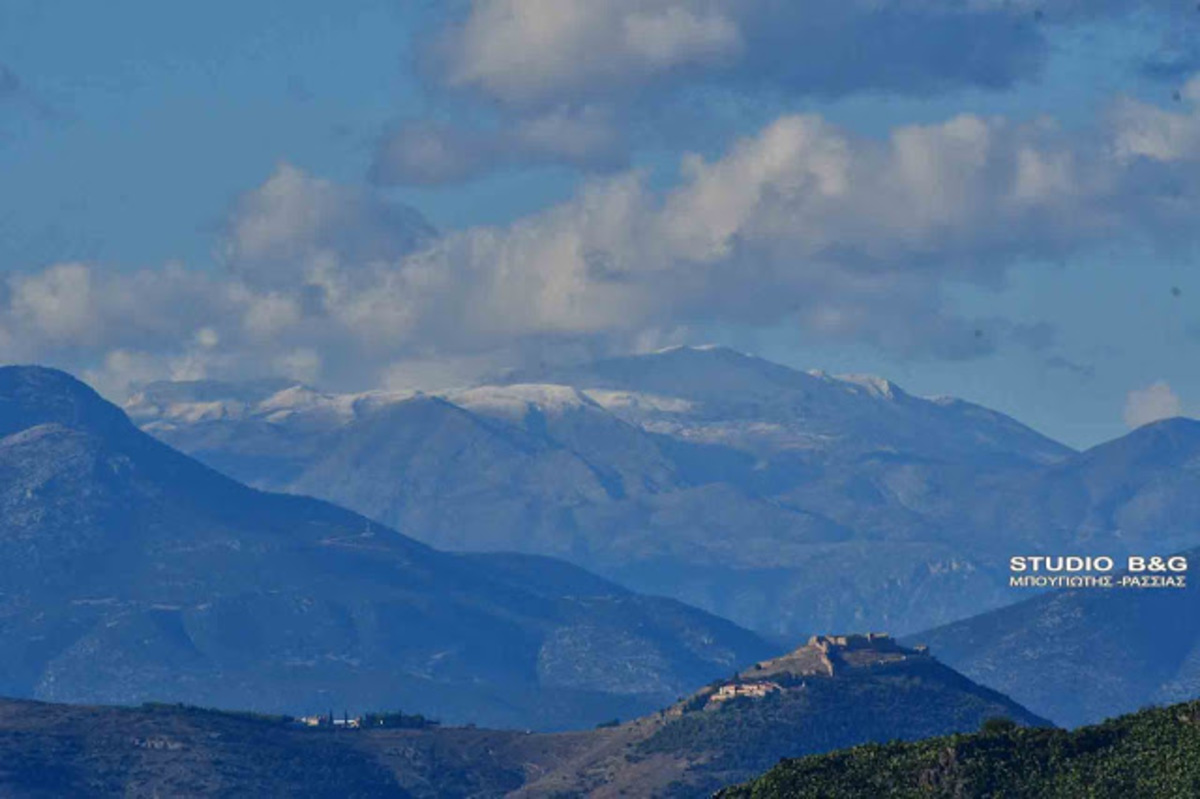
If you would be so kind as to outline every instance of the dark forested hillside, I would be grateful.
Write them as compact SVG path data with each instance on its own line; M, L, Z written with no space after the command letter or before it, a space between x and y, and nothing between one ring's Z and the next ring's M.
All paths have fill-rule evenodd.
M989 722L978 733L930 739L912 743L871 744L839 752L783 762L763 776L743 786L720 792L722 799L1017 799L1134 799L1190 799L1200 795L1200 701L1147 710L1074 731L1016 727L1007 723Z

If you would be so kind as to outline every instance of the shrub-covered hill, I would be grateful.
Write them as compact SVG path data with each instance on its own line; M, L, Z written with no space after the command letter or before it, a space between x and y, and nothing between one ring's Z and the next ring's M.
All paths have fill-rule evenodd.
M88 707L0 699L0 797L305 796L412 797L416 799L547 799L551 797L701 797L759 775L782 758L829 751L870 741L911 740L979 728L983 720L1002 716L1024 725L1046 723L1006 698L971 682L921 651L901 647L888 637L877 636L819 636L785 656L759 662L738 674L713 683L661 712L588 730L548 734L417 724L385 727L369 724L359 729L302 726L283 717L218 712L182 706Z
M886 636L814 636L809 643L784 656L761 662L724 681L715 682L659 714L643 718L614 729L608 744L560 763L549 773L525 785L518 797L577 796L703 797L724 786L734 785L788 757L830 751L870 741L915 740L950 732L976 730L984 720L998 716L1026 726L1049 724L1002 695L978 685L938 662L926 652L902 647Z
M1072 731L1017 726L1002 722L989 722L977 733L928 739L913 743L869 744L837 752L784 761L756 781L719 793L723 799L877 799L938 798L971 799L1135 799L1189 799L1200 796L1200 701L1160 708L1150 709Z

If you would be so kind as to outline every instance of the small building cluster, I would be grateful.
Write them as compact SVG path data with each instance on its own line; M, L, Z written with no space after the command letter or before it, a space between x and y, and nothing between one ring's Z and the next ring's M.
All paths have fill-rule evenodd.
M330 714L328 715L315 715L299 717L296 721L299 725L306 727L328 727L348 729L356 729L362 726L362 719L357 717L352 718L344 715L343 718L337 718Z
M160 737L138 738L133 738L132 743L134 747L145 749L165 751L174 751L181 750L186 748L184 744L178 741L165 737L159 736Z
M365 729L369 728L410 729L424 729L440 726L440 722L427 718L421 714L409 714L397 711L393 712L369 712L353 718L346 711L340 719L331 712L324 715L314 715L302 716L292 720L295 725L308 728L339 729Z
M710 701L720 702L739 697L761 698L778 691L782 691L782 686L773 682L748 682L746 683L731 683L720 686L714 694L710 697Z

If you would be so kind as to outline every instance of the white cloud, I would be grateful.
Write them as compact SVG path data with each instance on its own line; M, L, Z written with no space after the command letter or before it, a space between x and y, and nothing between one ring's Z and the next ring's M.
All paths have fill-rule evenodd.
M413 211L389 204L367 189L336 185L285 165L235 205L221 252L226 271L187 270L177 264L129 274L72 263L9 279L0 302L0 344L8 358L37 359L101 370L111 385L146 375L239 377L271 370L339 386L404 384L437 362L452 364L445 376L538 357L596 354L678 339L679 331L709 324L757 327L795 326L810 340L863 342L898 352L965 358L1006 342L1044 345L1045 331L987 319L988 337L973 335L981 321L958 318L943 303L943 287L958 280L1000 285L1012 263L1040 258L1064 258L1134 236L1195 245L1200 143L1130 151L1131 130L1148 140L1197 123L1200 103L1158 108L1123 100L1119 111L1087 133L1067 133L1045 119L1027 123L964 115L936 124L902 126L881 137L861 137L813 115L787 115L734 143L719 157L687 156L675 187L660 191L636 171L589 181L573 199L503 227L473 227L436 238Z
M739 29L731 19L711 8L703 9L676 4L649 10L635 9L621 20L621 42L629 55L647 68L662 70L693 62L710 63L738 54L743 45Z
M459 88L477 88L508 103L534 104L586 90L598 84L625 85L683 66L718 62L736 55L743 46L738 27L718 4L652 0L476 0L466 18L444 31L436 46L447 85Z
M133 352L123 349L115 349L104 355L102 364L86 369L81 377L103 394L120 397L125 394L131 385L149 382L163 377L162 364L154 357L145 353Z
M220 341L220 337L217 331L209 327L205 327L195 332L194 341L202 348L209 349L216 347Z
M609 109L596 105L579 107L562 106L509 119L496 130L473 129L462 125L424 121L408 121L393 128L378 143L370 172L371 180L378 184L427 185L461 181L507 165L567 165L596 170L611 170L624 166L627 158L627 146L619 125Z
M382 201L368 190L344 186L312 176L285 162L260 186L241 197L230 219L222 256L249 283L257 285L291 285L298 279L318 280L332 257L362 263L389 260L415 249L436 235L428 223L412 208Z
M711 0L473 0L433 38L431 58L445 86L471 90L513 107L580 101L696 82L749 88L764 84L800 94L832 96L871 88L923 93L955 86L1007 86L1040 70L1047 50L1046 29L1136 12L1159 11L1174 15L1184 6L1166 0L1094 0L973 0L740 0L734 3ZM873 47L880 57L862 58L863 47Z
M1129 392L1124 410L1124 421L1131 429L1165 419L1181 416L1183 412L1182 400L1166 381L1158 381L1144 388Z
M51 341L66 340L87 333L94 324L91 273L87 265L76 263L55 265L38 274L10 279L11 313L16 321L37 331Z
M272 365L274 373L290 377L306 384L316 384L321 378L323 362L320 354L312 348L299 348L277 355Z
M1181 114L1161 109L1133 100L1125 100L1117 105L1115 113L1119 134L1114 144L1118 156L1125 158L1143 157L1158 161L1200 160L1200 114ZM1190 80L1180 92L1180 101L1200 108L1200 75Z
M458 114L472 107L489 125L409 120L380 140L371 175L381 184L433 184L463 181L509 165L557 164L601 172L632 161L631 150L645 139L668 141L694 136L725 98L837 97L867 91L927 96L963 87L1010 88L1037 75L1048 61L1052 31L1137 14L1139 23L1156 14L1157 24L1189 40L1197 33L1193 10L1172 0L921 0L634 0L471 0L450 6L439 27L424 38L426 74L439 94L447 90L454 99L443 108ZM538 131L552 128L548 142ZM876 57L861 56L868 47Z

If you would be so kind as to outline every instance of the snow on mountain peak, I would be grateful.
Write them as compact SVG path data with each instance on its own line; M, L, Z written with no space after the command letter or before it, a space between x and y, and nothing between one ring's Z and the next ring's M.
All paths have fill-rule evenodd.
M836 375L835 379L867 389L869 394L876 397L889 400L894 400L906 394L897 385L884 378L872 375L856 374Z
M660 356L664 355L698 353L713 353L726 354L746 358L756 357L720 344L708 343L695 345L673 345L650 351L634 357Z
M311 407L321 403L325 396L314 390L302 385L296 385L279 391L264 400L257 406L260 410L268 412L283 410L293 410Z
M416 393L411 391L370 391L361 393L327 394L303 385L270 386L273 390L255 395L235 384L228 384L228 398L214 395L226 384L163 384L155 385L133 395L124 406L126 413L140 425L151 430L162 430L208 422L259 419L274 423L295 418L303 418L323 425L348 423L362 413L411 398Z
M591 414L604 413L648 432L694 442L705 442L765 454L797 449L888 451L964 450L1017 451L1052 461L1064 449L998 413L956 399L916 399L888 379L864 374L831 375L818 369L805 372L716 345L683 347L512 376L513 382L456 389L432 394L464 410L505 422L526 423L532 410L555 418L589 409ZM133 399L126 410L143 428L166 431L218 422L268 423L299 431L330 431L420 394L412 391L327 394L297 385L276 386L270 392L211 384L161 386L153 393Z
M632 391L610 390L595 388L586 388L582 391L600 406L608 411L646 411L658 413L683 414L694 410L695 403L682 398Z
M448 402L473 412L488 415L519 419L524 417L532 406L546 413L559 413L596 404L586 394L569 385L521 383L501 386L483 386L449 392L443 396Z

